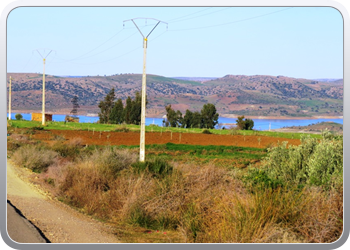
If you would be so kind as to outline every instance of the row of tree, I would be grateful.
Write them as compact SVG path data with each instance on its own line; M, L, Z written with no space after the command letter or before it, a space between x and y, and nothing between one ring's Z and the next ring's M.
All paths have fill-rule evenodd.
M98 106L100 108L99 117L99 123L120 124L122 123L139 125L141 121L141 93L137 91L133 100L130 96L127 97L125 106L120 98L115 102L115 90L113 87L102 102L101 100ZM184 117L179 109L176 111L169 105L165 107L166 111L166 119L163 120L163 126L168 127L197 128L202 128L213 129L218 123L219 114L217 112L215 104L204 104L200 112L198 111L193 112L187 109ZM244 116L241 116L236 120L238 129L245 130L252 130L254 123L252 119L244 119ZM73 109L78 107L72 100L73 105ZM146 99L146 106L147 104L147 97Z
M141 93L137 91L133 100L130 96L127 97L125 107L124 106L122 101L120 98L115 102L115 91L113 87L102 102L101 100L98 106L100 108L99 117L99 123L118 124L124 123L129 124L134 124L139 125L141 121ZM147 98L146 100L146 106L147 104Z
M210 104L205 104L200 112L197 111L193 112L187 109L185 114L183 117L181 111L172 109L171 105L166 106L166 116L167 118L163 120L163 125L167 127L172 127L195 128L202 128L213 129L218 123L219 114L217 112L215 105L208 103Z

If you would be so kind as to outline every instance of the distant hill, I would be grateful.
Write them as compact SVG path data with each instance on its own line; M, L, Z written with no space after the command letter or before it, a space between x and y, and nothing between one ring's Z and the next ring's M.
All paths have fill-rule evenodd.
M173 77L171 78L183 80L194 81L203 82L219 78L217 77Z
M148 100L147 115L159 117L165 114L165 106L171 104L175 110L180 110L183 114L187 108L193 111L200 110L204 104L209 103L215 104L220 115L225 116L235 115L260 116L306 117L323 115L328 116L341 116L343 111L343 80L327 82L278 76L257 75L253 76L239 75L227 75L221 78L210 79L197 77L191 78L171 78L155 75L147 75L147 94ZM109 76L85 76L79 77L46 76L46 108L48 112L67 113L72 109L71 99L75 95L79 96L80 114L93 113L98 113L98 104L114 86L117 97L124 100L129 96L133 97L135 91L141 91L142 74L121 74ZM11 73L12 80L12 109L26 111L41 110L42 90L42 75L31 73Z
M311 124L307 126L296 126L286 127L274 130L274 131L285 132L291 132L310 133L321 133L327 129L329 131L335 134L343 134L343 124L341 124L333 122L318 122L320 123Z

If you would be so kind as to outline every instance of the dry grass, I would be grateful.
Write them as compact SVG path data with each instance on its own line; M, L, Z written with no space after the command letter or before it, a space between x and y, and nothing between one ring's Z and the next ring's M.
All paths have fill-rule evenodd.
M27 145L16 150L13 159L16 164L35 169L39 166L41 170L48 169L41 176L57 196L86 213L115 224L119 231L125 234L126 227L135 231L127 236L135 242L146 242L159 241L159 237L145 237L144 232L148 230L168 231L175 242L221 243L225 242L256 243L334 242L341 236L342 231L343 201L342 190L328 190L307 187L303 189L292 187L274 188L248 188L242 183L240 174L211 164L200 165L172 162L173 170L161 175L156 175L147 169L136 169L130 166L137 162L138 155L136 150L120 149L108 147L94 150L82 156L76 156L77 161L71 162L66 158L57 158L55 152L37 146ZM79 138L66 147L78 148L82 146ZM62 147L62 142L57 142L56 149ZM172 242L171 237L165 242Z
M13 155L12 158L13 161L16 165L25 167L37 172L45 171L49 166L55 162L57 157L57 153L51 150L45 149L42 147L38 145L30 145L31 144L20 147L16 150Z

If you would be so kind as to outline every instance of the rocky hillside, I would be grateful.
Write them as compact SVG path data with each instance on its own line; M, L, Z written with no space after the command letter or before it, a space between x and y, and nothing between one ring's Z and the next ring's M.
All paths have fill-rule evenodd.
M221 115L296 116L313 116L318 115L341 116L343 109L343 84L342 80L327 82L278 76L269 76L257 75L253 76L237 75L227 75L221 78L213 79L193 78L189 80L170 78L154 75L147 75L147 94L149 103L146 115L153 116L162 116L165 112L165 106L171 103L174 109L178 109L184 113L186 109L194 110L200 110L204 103L214 103ZM97 113L98 109L97 105L114 86L117 98L125 100L129 96L134 96L134 91L141 91L141 75L137 74L119 74L121 75L103 76L71 77L46 76L46 108L48 112L68 113L72 106L71 100L74 95L79 96L80 114ZM40 110L42 97L42 75L30 73L7 73L12 76L12 110Z

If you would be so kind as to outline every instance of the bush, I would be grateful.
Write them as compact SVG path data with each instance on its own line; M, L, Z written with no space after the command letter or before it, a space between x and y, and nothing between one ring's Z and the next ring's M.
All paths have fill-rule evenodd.
M152 161L138 162L132 164L132 167L140 173L141 172L146 171L146 169L155 176L158 177L163 176L167 174L169 174L173 171L173 167L166 161L165 160L160 158L156 158L156 159Z
M260 189L260 188L264 189L269 188L275 189L279 187L282 187L283 185L282 181L277 179L271 179L268 175L265 170L258 169L254 168L248 169L248 173L242 178L247 182L248 186Z
M75 157L79 155L80 152L79 147L71 144L65 144L62 142L58 141L52 146L52 150L56 152L62 157L69 157L74 159Z
M205 129L201 132L204 134L211 134L213 133L209 131L211 130Z
M57 155L57 153L51 150L45 149L42 147L35 145L26 145L16 150L12 157L13 160L15 164L28 168L35 172L41 172L46 170L49 166L55 162Z
M96 150L89 156L84 160L92 163L98 170L102 175L107 176L115 177L118 172L128 167L135 162L137 158L137 154L130 150L125 149L125 150L116 149L116 148L107 147L100 150Z
M302 143L298 146L291 146L287 149L287 143L285 142L269 150L268 156L262 161L262 166L269 178L287 183L287 182L299 185L307 184L317 186L322 186L325 188L335 187L341 185L343 181L342 177L343 173L343 139L335 139L327 136L320 140L313 138L301 138Z
M23 116L22 115L18 113L18 114L15 115L15 119L18 120L22 120L23 118Z

